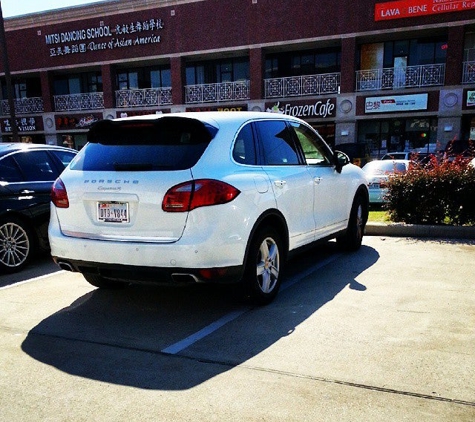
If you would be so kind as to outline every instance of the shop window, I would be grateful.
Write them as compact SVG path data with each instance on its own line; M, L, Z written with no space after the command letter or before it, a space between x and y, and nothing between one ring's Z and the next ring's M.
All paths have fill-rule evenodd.
M171 87L171 74L170 69L159 69L157 70L153 70L150 72L151 82L151 88L156 88Z
M465 35L464 48L464 61L475 61L475 33L471 32L473 33L468 33Z
M374 43L370 44L366 44L361 46L361 62L360 64L361 70L365 70L376 69L383 67L383 59L387 53L386 52L386 46L382 43ZM388 65L384 67L389 67Z
M169 67L146 67L148 68L122 70L117 73L117 86L119 90L134 89L158 88L171 86L171 75Z
M265 78L274 78L278 77L279 67L279 63L278 58L274 57L272 58L267 58L265 61Z
M100 72L89 72L85 73L70 75L59 75L55 77L53 85L54 95L67 95L102 91L102 78Z
M39 78L29 78L27 79L13 79L12 82L13 94L14 98L19 99L41 96L41 84ZM2 79L1 83L1 87L3 96L2 98L8 98L7 90L6 85L6 81Z
M338 49L329 49L271 54L266 57L265 78L270 78L319 74L339 72L341 67L341 51Z
M250 76L249 65L249 61L246 59L229 59L225 61L214 61L194 63L187 64L186 69L186 85L211 84L211 83L232 82L242 80L248 80Z
M88 74L87 78L88 82L88 88L87 92L102 92L103 88L102 87L102 76L99 74Z
M363 121L358 124L358 143L366 144L368 150L371 156L376 158L387 152L408 152L412 150L426 146L428 144L437 142L437 118L409 118L407 119L389 119L373 121Z
M383 43L379 43L365 44L360 47L360 53L361 57L360 66L361 70L388 68L396 67L395 63L405 62L407 66L413 66L433 64L442 64L446 62L447 42L446 38L436 38L434 39L417 39L390 41Z

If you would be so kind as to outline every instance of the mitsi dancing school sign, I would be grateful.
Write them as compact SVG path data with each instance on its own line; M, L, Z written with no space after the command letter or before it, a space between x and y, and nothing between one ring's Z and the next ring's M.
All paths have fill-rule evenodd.
M452 12L460 12L468 10L475 9L475 1L445 0L402 0L396 1L375 4L375 21L389 20L403 18L408 18Z

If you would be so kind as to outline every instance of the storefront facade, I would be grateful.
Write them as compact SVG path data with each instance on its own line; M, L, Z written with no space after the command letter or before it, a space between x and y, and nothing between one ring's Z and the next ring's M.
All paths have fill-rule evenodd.
M137 0L121 0L6 19L5 25L18 137L20 141L66 145L82 148L90 125L97 120L153 113L181 112L191 110L253 110L291 114L309 122L333 145L347 151L355 158L375 158L388 151L402 151L434 144L440 149L453 138L475 139L475 2L440 0L359 1L357 14L342 0L331 2L304 0L296 2L268 0L188 0L145 2ZM2 72L1 134L3 143L11 140L13 120L9 108L5 78Z

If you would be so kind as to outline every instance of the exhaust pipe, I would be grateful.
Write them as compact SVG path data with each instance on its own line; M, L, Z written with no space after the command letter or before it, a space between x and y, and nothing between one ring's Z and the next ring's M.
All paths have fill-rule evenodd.
M57 263L57 264L61 269L72 272L76 272L75 271L73 267L70 263L62 261L61 261Z
M172 275L172 279L177 283L189 284L190 283L199 283L200 281L196 276L192 274L179 273L175 273L173 274Z

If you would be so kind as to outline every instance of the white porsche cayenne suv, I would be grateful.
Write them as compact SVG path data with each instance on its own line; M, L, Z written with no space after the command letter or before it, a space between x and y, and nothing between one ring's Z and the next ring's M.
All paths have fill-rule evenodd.
M88 283L101 288L114 288L132 283L240 282L246 297L258 304L266 304L273 300L279 289L286 260L290 253L317 241L335 238L344 250L355 250L360 247L368 214L368 192L366 179L360 168L350 163L346 154L332 151L316 131L302 120L285 115L260 112L200 112L156 115L98 121L89 131L87 144L53 185L49 237L53 259L63 269L82 273Z

